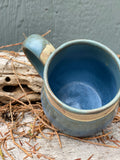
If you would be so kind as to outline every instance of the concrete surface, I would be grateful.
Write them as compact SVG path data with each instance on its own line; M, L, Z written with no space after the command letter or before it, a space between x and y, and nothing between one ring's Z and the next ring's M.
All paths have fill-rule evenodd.
M39 152L48 156L51 157L55 158L55 160L74 160L80 158L82 159L80 160L88 160L89 157L93 154L94 154L91 160L120 160L120 146L117 150L117 148L112 148L90 144L82 142L77 140L73 140L73 139L61 136L62 148L60 148L58 141L57 136L54 136L53 140L47 140L43 138L37 140L36 142L32 140L30 143L31 145L35 145L37 142L39 147L40 146L41 146L41 150L40 148ZM112 125L108 127L112 127L112 134L116 139L120 140L120 123L113 123L115 124L110 124ZM8 152L11 153L15 159L16 160L22 160L25 155L23 152L16 147L15 148L15 149L11 151ZM30 150L30 147L24 142L27 141L28 143L29 139L25 138L20 138L20 139L23 144L22 148L23 146L26 150ZM0 125L0 130L2 133L7 131L7 128L1 124ZM32 120L32 116L31 118L28 114L24 120L24 122L31 122ZM10 141L7 142L7 147L9 148L14 147L13 143ZM115 145L107 141L106 140L106 144ZM35 153L33 159L36 160L37 160L36 155ZM95 142L99 142L97 140L91 141ZM31 158L27 158L27 160L32 160ZM41 158L41 160L46 160L43 158ZM10 160L9 158L7 159L6 157L6 160ZM20 145L19 141L15 141L18 142ZM42 137L43 136L39 135L40 136ZM1 160L1 156L0 159Z
M30 0L0 0L0 46L3 45L14 43L18 42L23 41L24 38L22 34L24 32L27 36L33 33L43 34L44 33L51 29L52 31L46 38L53 43L54 46L57 47L63 43L70 40L81 38L86 38L96 40L103 43L109 47L114 51L119 54L120 54L120 13L120 0L74 0L34 0L36 1Z

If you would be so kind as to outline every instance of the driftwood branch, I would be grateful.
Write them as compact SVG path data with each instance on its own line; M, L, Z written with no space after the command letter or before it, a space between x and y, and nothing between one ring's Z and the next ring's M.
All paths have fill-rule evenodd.
M14 54L8 51L8 52L3 51L5 52L0 52L0 103L5 104L9 102L9 98L3 95L5 94L9 96L9 95L17 99L18 98L20 97L23 92L21 90L16 79L16 75L15 75L13 70L12 63L14 63L16 73L22 86L26 92L30 92L32 93L28 95L28 97L30 100L31 101L40 101L40 95L42 83L42 79L38 74L34 68L29 62L25 56L22 52ZM27 101L25 97L21 98L22 101L25 102Z

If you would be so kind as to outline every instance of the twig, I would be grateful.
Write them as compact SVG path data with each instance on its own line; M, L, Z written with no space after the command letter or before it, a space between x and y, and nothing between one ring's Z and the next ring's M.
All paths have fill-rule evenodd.
M56 134L59 142L60 148L62 148L62 144L60 138L60 137L57 131L55 131Z
M23 160L27 159L29 156L28 155L24 157Z
M29 99L27 96L27 95L19 81L18 77L15 71L14 64L13 66L13 61L11 61L12 65L13 71L16 77L16 79L21 89L25 95L26 98L30 106L29 106L34 113L37 118L45 125L49 128L55 131L56 129L50 126L45 122L44 123L43 119L41 119L33 108ZM26 106L23 102L21 103L24 104Z
M5 59L10 60L12 59L12 61L22 64L29 66L33 66L29 63L28 63L14 59L13 57L8 57L4 55L0 55L0 57Z
M25 106L26 107L28 107L28 105L18 99L17 99L6 94L2 93L2 95L11 99Z
M0 52L9 53L13 56L17 57L18 56L26 56L24 55L20 55L18 52L5 50L0 50Z
M1 49L14 46L21 45L22 45L23 42L18 42L18 43L6 45L5 46L1 46L0 49Z
M9 153L5 147L3 142L2 146L7 155L13 160L15 160L11 154L9 154Z
M28 153L28 151L23 148L17 143L16 144L15 140L13 136L12 129L10 129L11 137L14 144L26 154L30 157L32 157L32 154Z
M114 140L109 140L109 141L114 143L115 144L119 147L120 147L120 145Z
M18 100L19 100L24 97L25 97L25 94L22 95L22 96L18 98L13 100L12 102L11 100L11 105L13 103L17 101ZM31 92L27 92L26 94L28 95L34 93L32 90ZM5 108L10 105L10 102L9 104L5 104L3 107ZM8 97L11 99L13 99L13 97Z
M35 155L36 153L36 146L39 144L37 143L32 147L33 151L32 151Z
M21 45L24 43L22 42L18 42L18 43L6 45L5 46L1 46L0 49L11 47ZM48 30L47 32L41 35L43 37L50 33L51 31L52 30ZM26 39L26 36L25 37Z
M35 124L38 118L36 117L33 123L32 128L32 134L34 134L34 132Z
M86 140L81 138L75 137L61 133L59 133L59 134L73 139L81 141L87 143L98 145L112 148L119 148L116 146L114 146L101 143L98 143Z
M30 106L32 107L31 103L28 97L27 96L26 92L25 91L20 83L19 79L18 78L16 71L15 73L15 68L13 62L14 61L11 61L13 70L14 73L17 81L19 85L19 86L25 95L26 98Z
M12 109L11 100L10 102L10 112L11 118L12 126L13 128L13 116Z
M91 160L91 159L94 155L93 153L87 160Z
M51 140L53 138L49 137L45 136L45 135L42 131L40 125L39 126L39 130L42 136L46 139Z
M38 150L42 147L40 146L36 149L36 151L40 151Z
M38 158L44 157L45 158L49 160L55 160L55 159L42 154L38 154L37 157Z
M20 139L19 138L19 142L22 147L23 145Z
M41 35L43 37L50 33L51 31L52 30L48 30L47 32Z
M31 144L26 141L24 142L31 147L33 147Z
M7 149L7 151L10 151L16 148L14 147Z
M113 132L108 132L108 133L97 136L93 137L91 137L83 138L88 140L97 139L103 137L105 137Z
M2 138L3 136L2 132L1 131L0 134Z

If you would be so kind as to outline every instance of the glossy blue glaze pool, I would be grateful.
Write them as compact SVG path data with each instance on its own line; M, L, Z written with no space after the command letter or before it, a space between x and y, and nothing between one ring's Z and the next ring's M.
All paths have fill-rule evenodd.
M57 98L66 104L72 107L79 109L94 109L103 106L112 100L115 96L119 89L119 83L116 77L118 77L119 73L117 66L114 61L112 57L110 57L103 49L90 45L92 46L82 43L84 44L78 45L80 44L74 44L66 47L62 49L59 53L54 56L50 64L49 63L48 78L48 82L51 89Z

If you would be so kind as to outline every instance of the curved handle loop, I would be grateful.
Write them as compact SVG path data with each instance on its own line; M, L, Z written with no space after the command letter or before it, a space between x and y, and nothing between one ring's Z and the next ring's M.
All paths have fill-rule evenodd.
M27 57L28 59L32 64L35 68L42 78L43 78L43 76L44 66L47 60L50 55L55 49L51 43L46 40L46 39L41 36L37 34L33 34L31 35L27 38L25 40L23 43L23 51Z

